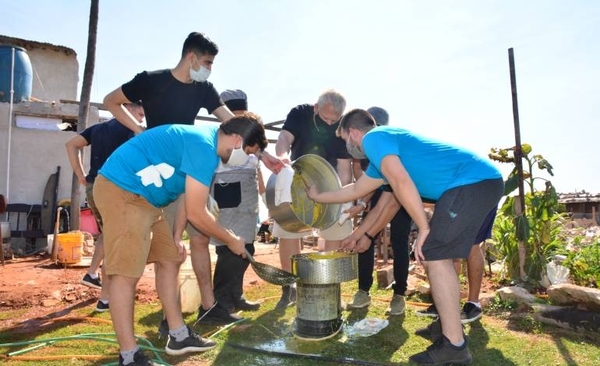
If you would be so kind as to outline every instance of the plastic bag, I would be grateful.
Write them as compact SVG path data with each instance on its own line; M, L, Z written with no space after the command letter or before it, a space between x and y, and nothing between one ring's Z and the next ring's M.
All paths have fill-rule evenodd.
M385 319L371 318L365 318L356 323L352 326L350 330L350 334L353 335L365 337L373 335L377 333L388 325L389 321Z

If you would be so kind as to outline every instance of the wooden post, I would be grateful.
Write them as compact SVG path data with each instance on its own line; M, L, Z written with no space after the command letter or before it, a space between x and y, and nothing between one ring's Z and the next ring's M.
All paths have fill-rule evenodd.
M525 206L522 157L520 131L520 125L518 107L516 76L514 61L514 55L513 48L509 48L508 51L509 57L510 79L511 84L512 104L515 135L515 150L514 148L515 163L517 170L519 195L517 208L518 207L520 212L517 212L517 216L522 215L526 220L526 213ZM523 240L519 240L518 244L519 250L519 260L520 276L522 280L526 280L525 266L526 254L527 249L526 244Z
M2 227L0 224L0 255L2 266L4 266L5 265L5 261L3 247ZM5 195L0 194L0 215L6 212L6 200L4 196Z

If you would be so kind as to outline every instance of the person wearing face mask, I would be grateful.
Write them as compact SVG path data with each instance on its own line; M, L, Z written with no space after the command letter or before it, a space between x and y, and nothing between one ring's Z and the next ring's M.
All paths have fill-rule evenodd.
M218 45L202 33L192 31L184 41L180 60L174 68L151 71L144 71L138 74L134 78L108 94L104 99L104 105L120 122L137 134L145 130L136 124L129 113L122 106L132 100L141 100L145 108L147 128L151 129L161 125L175 123L193 125L201 107L221 121L226 121L233 116L232 112L223 104L215 87L208 80L215 58L219 51ZM194 272L199 283L202 301L199 311L211 309L211 316L218 318L224 324L231 323L241 318L230 314L215 301L212 288L210 256L207 237L187 225L187 230L190 237L190 247ZM172 224L175 240L180 241L187 222L184 217L178 218L176 214L179 203L183 198L166 208L168 218ZM261 160L270 169L276 172L283 167L283 162L266 153L261 155Z
M288 114L277 141L276 146L276 155L283 159L291 155L291 161L305 154L316 154L327 160L338 173L342 186L350 183L352 178L351 158L342 139L336 136L336 130L338 126L346 105L345 98L337 91L330 89L322 93L315 104L301 104L292 109ZM291 233L286 231L275 221L272 235L279 238L279 249L281 268L291 273L291 256L300 253L302 247L301 238L311 233L309 232ZM325 251L337 250L341 244L341 240L347 237L352 232L352 225L350 220L346 220L343 225L335 224L329 228L319 232L319 236L325 240ZM296 302L296 289L292 286L283 286L282 295L277 305L277 309L282 309Z
M408 244L412 221L405 209L398 204L389 185L385 184L374 192L359 200L357 205L348 210L351 217L364 210L360 226L356 227L352 234L342 241L342 248L358 253L358 290L355 294L352 301L345 306L350 309L361 309L369 306L371 302L369 292L373 282L374 263L376 240L380 232L389 221L391 227L390 240L393 252L393 272L395 282L392 287L394 293L388 309L389 315L402 315L405 310L405 300L404 296L407 288L408 270L410 261ZM364 152L347 140L346 145L351 155L357 159L352 162L356 180L360 178L369 165L368 159L364 158ZM389 116L385 109L378 107L372 107L367 110L379 126L388 126ZM366 207L371 207L367 212Z
M410 361L419 364L470 364L473 360L462 328L460 310L460 286L452 259L467 258L479 234L486 225L486 217L496 208L505 188L501 173L490 161L464 148L423 136L401 128L387 126L377 127L372 117L367 111L356 109L349 112L340 123L338 134L352 146L365 153L370 163L365 173L354 183L335 191L319 192L314 185L307 189L308 196L316 202L330 203L343 202L361 197L378 188L385 182L389 183L397 200L407 211L419 229L414 249L416 261L426 269L430 283L433 298L439 318L439 332L430 335L433 344L424 351L411 356ZM423 205L423 198L436 202L433 216L428 220Z
M243 165L249 154L260 154L268 144L260 116L249 113L231 119L219 125L186 126L173 124L155 127L124 143L113 153L100 170L94 184L94 198L103 221L106 271L112 282L109 290L111 302L110 313L120 349L119 365L152 365L151 361L137 346L133 329L134 299L136 285L147 263L157 263L156 286L169 325L168 340L165 349L168 354L173 355L204 351L216 347L215 342L201 337L184 323L179 300L178 281L179 266L186 256L185 247L175 240L162 208L175 201L180 195L185 194L182 206L190 223L199 230L225 244L236 255L245 256L245 240L219 224L207 207L210 185L220 161Z
M219 224L230 229L234 233L245 239L247 250L253 255L255 251L254 242L257 230L258 204L259 194L264 194L265 188L258 159L253 155L246 155L243 150L234 150L228 162L219 164L211 186L211 193L219 207ZM216 245L217 260L215 267L213 282L215 299L231 312L242 310L247 311L257 311L261 305L257 302L248 301L243 294L243 279L250 262L233 253L223 242L211 237L211 244ZM241 90L226 90L219 95L223 101L235 115L243 115L248 109L247 95ZM199 319L200 324L210 324L214 319L207 316Z

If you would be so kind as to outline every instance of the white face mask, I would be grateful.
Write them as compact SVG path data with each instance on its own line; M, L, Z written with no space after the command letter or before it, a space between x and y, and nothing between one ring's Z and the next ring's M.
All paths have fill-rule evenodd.
M233 166L239 166L243 165L247 163L249 159L249 156L247 155L242 147L238 148L240 149L233 149L228 161L227 162L228 165Z
M194 70L190 65L190 77L193 81L198 82L203 82L207 80L211 73L211 71L205 67L201 65L199 69L198 70Z

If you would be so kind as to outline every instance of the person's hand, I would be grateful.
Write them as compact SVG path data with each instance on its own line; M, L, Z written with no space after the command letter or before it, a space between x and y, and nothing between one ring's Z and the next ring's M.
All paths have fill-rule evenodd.
M318 197L320 193L317 188L316 185L311 185L313 186L306 186L305 190L308 197L309 198L314 201L317 202L318 202Z
M344 251L347 251L352 252L356 249L357 242L356 238L352 235L351 235L346 238L342 240L340 248Z
M349 218L353 218L363 211L364 210L364 206L360 205L355 205L343 211L344 212L349 214Z
M362 253L368 250L372 244L372 241L364 235L358 240L355 250L355 251L359 253Z
M261 160L267 168L271 171L276 174L278 174L285 165L289 165L290 164L290 160L286 158L279 158L271 155L265 151L265 152L262 153L262 157Z
M87 184L86 177L84 176L78 176L78 181L81 185L86 186Z
M172 239L174 239L174 243L177 249L179 257L182 264L186 259L187 255L187 251L184 242L180 237L176 236Z
M234 254L242 256L244 258L246 258L246 253L245 240L239 236L235 236L235 240L229 243L228 242L228 247Z
M425 260L425 258L422 252L422 247L429 233L429 228L425 228L423 229L419 228L419 232L415 243L414 253L417 264L422 264L421 262Z

